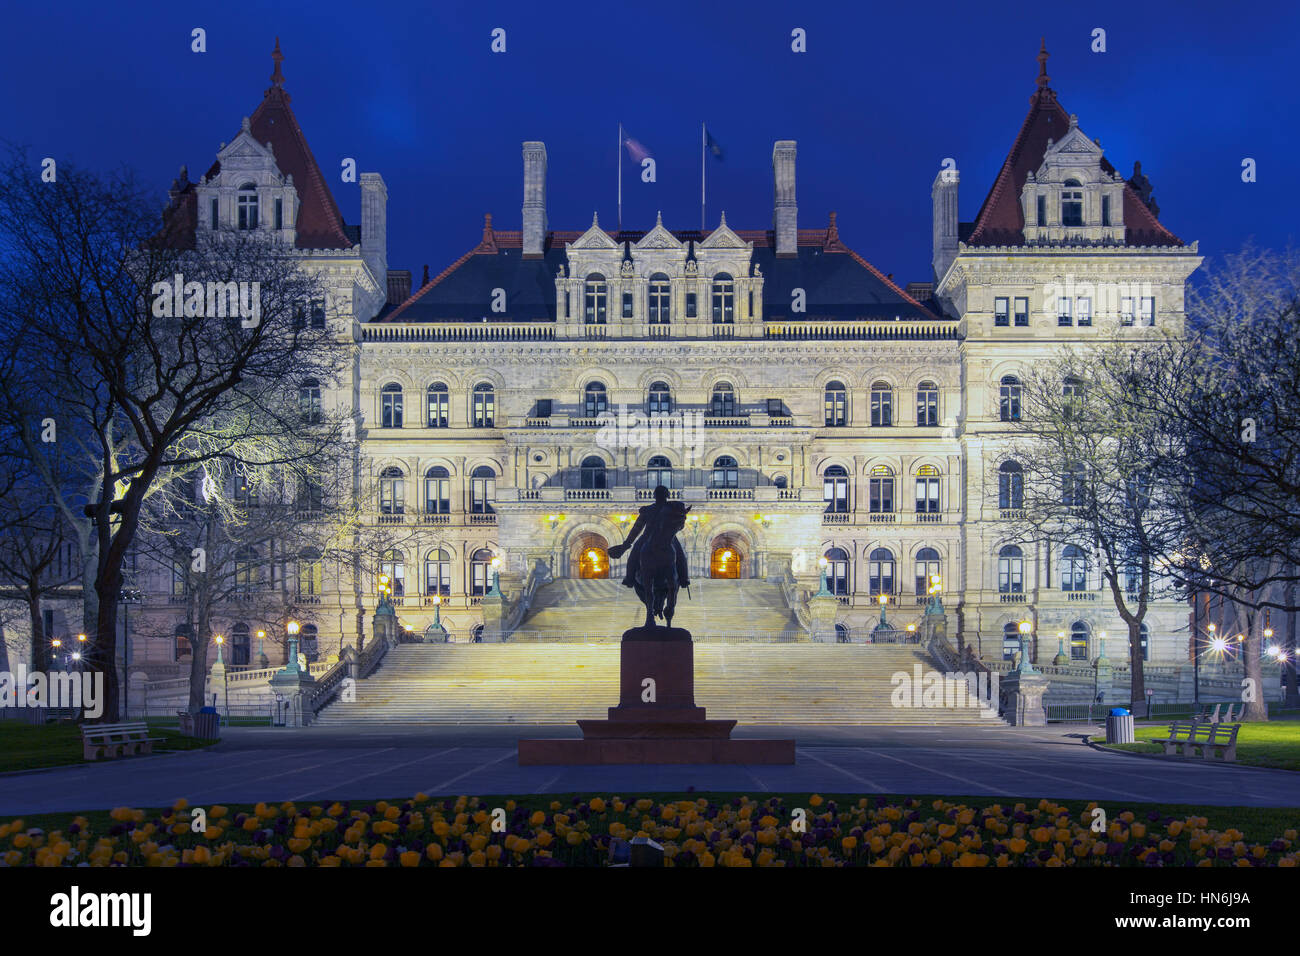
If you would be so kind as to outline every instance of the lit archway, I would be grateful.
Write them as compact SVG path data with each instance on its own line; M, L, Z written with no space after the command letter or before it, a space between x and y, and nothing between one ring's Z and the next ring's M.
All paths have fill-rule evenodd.
M584 579L604 579L609 577L610 561L607 550L608 542L604 537L593 533L585 533L575 539L570 557L570 566L577 569L577 577Z
M710 577L717 579L737 579L743 576L745 556L740 539L734 535L724 534L714 539L711 546L710 557Z

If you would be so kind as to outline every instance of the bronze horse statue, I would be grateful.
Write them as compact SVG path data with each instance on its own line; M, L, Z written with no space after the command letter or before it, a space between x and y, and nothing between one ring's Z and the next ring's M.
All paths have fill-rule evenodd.
M669 501L667 487L660 486L655 489L655 503L641 508L636 521L624 542L608 549L611 558L620 558L644 531L644 537L633 547L624 584L633 587L646 609L645 628L656 627L656 618L662 618L670 629L679 589L689 584L685 555L675 535L684 527L690 508L674 501Z

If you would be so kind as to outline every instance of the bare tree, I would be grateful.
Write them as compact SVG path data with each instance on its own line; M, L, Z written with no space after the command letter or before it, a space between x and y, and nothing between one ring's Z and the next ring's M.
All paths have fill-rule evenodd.
M318 281L301 269L294 255L262 233L223 232L200 238L188 249L157 232L155 204L125 172L102 177L64 164L55 183L45 182L23 154L14 154L0 173L0 332L16 353L13 364L24 387L5 390L3 416L30 436L32 422L55 416L62 431L57 454L76 467L76 494L48 468L50 451L27 445L30 460L68 516L79 519L85 563L84 616L93 640L91 667L105 672L105 721L119 718L119 683L115 667L117 615L125 561L139 530L145 501L161 480L290 429L297 415L296 382L306 376L333 382L340 357L329 333L301 322L302 304L323 296ZM339 436L313 433L310 438L324 448L337 443Z

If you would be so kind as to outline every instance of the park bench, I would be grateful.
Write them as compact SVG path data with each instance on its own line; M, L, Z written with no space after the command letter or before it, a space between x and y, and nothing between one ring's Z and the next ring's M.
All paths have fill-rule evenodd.
M165 738L148 737L148 726L143 722L130 723L83 725L82 732L84 757L88 760L111 759L121 756L152 753L152 744Z
M1181 747L1184 756L1195 756L1199 748L1201 756L1208 760L1217 759L1217 754L1221 749L1223 761L1236 762L1236 742L1241 724L1229 726L1223 722L1207 724L1194 720L1190 721L1176 721L1171 724L1166 738L1154 738L1152 742L1163 745L1165 754L1176 755Z

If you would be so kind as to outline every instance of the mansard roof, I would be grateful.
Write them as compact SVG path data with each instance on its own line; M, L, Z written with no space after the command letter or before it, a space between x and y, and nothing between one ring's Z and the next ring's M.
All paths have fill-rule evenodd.
M284 174L291 175L299 200L295 247L301 249L349 249L359 242L359 228L347 226L290 106L290 96L284 89L280 63L283 59L277 38L273 54L274 70L263 100L249 120L251 136L261 144L270 144L277 167ZM164 234L191 245L197 224L197 206L193 183L188 183L176 194L165 216ZM216 161L206 173L209 180L220 172L220 162Z
M763 281L763 318L784 321L860 318L939 320L938 316L840 241L833 212L828 228L798 230L797 256L777 258L773 231L726 230L743 242L753 243L751 266L757 265ZM523 259L521 231L493 231L489 216L482 241L401 303L385 307L372 322L474 321L507 317L514 321L554 321L556 317L556 279L562 265L569 274L565 246L592 232L549 232L541 259ZM679 242L695 244L706 242L716 231L683 230L671 232ZM605 232L613 243L630 242L634 250L646 231ZM491 314L493 289L505 289L509 311L503 316ZM799 287L805 291L806 313L791 313L793 291Z
M1030 99L1030 109L1003 165L974 222L963 225L960 237L970 246L1017 246L1025 244L1021 194L1029 173L1037 170L1043 161L1049 140L1060 141L1070 129L1070 116L1058 101L1056 92L1049 87L1046 71L1046 49L1038 55L1041 66L1037 89ZM1131 245L1182 246L1183 242L1163 226L1127 182L1123 194L1123 210L1126 242ZM1102 156L1100 163L1101 169L1112 176L1115 168Z

